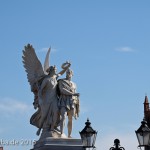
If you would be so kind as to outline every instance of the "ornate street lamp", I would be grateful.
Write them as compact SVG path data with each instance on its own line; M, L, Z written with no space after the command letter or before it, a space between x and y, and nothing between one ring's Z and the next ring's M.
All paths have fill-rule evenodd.
M84 129L80 132L79 132L81 137L83 146L85 149L88 148L95 148L95 144L97 133L94 129L93 131L93 129L90 124L92 124L88 121L90 120L88 118L86 124L85 122L86 125Z
M145 149L150 149L150 130L148 126L147 127L147 123L144 119L141 123L141 125L137 131L134 132L136 133L139 144L138 148L139 147L145 147Z
M108 150L125 150L124 147L120 147L120 140L119 139L115 139L114 142L114 146L116 147L112 147Z

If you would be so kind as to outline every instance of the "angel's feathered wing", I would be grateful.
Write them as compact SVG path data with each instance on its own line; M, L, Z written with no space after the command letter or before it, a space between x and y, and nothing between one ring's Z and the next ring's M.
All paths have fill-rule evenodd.
M23 65L24 63L25 70L27 73L28 82L30 83L31 87L44 75L43 67L42 67L41 63L38 58L33 47L31 46L33 45L28 44L23 51L23 57L22 55L23 61Z
M47 52L44 64L44 68L43 66L44 69L44 73L47 74L47 70L50 66L49 61L50 63L49 57L51 49L50 47Z

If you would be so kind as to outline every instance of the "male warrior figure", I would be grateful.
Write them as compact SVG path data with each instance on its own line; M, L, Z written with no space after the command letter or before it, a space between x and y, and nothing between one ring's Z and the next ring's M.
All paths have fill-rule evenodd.
M73 75L73 71L69 69L66 72L66 77L65 79L61 79L58 81L58 85L60 94L59 98L59 102L58 106L60 107L60 128L61 134L63 134L65 125L66 116L68 116L68 137L71 138L72 126L72 117L75 117L75 120L79 115L79 93L76 93L76 85L71 80Z

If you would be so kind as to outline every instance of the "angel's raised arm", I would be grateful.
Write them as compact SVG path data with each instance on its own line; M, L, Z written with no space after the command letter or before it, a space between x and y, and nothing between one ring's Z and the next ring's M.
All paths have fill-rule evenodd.
M58 76L58 77L64 74L66 71L71 65L71 63L69 62L65 62L67 63L63 63L61 67L63 70L61 71L57 74Z

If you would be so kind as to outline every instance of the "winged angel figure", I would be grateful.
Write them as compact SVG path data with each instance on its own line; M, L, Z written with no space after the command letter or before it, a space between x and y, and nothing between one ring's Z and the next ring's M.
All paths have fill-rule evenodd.
M30 83L31 89L31 90L34 94L34 100L33 104L35 109L37 109L37 111L32 115L30 119L30 123L38 128L37 135L39 135L42 128L45 132L49 131L53 131L56 126L57 128L57 124L59 116L58 104L57 87L57 78L61 75L65 73L65 71L72 65L68 62L67 62L62 65L63 70L57 74L57 70L56 66L51 66L49 65L49 61L50 47L49 49L46 56L44 66L43 68L42 65L38 58L32 45L28 44L25 48L24 47L22 59L23 57L23 62L25 69L27 73L28 82Z

